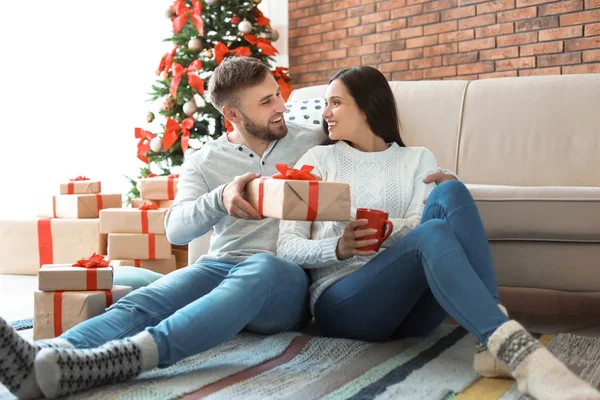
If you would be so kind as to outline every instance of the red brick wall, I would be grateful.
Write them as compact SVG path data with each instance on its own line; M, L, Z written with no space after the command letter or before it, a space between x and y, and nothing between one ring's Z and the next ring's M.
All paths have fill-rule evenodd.
M524 76L546 74L600 73L600 0L570 0L556 1L534 0L501 0L491 1L469 0L289 0L289 43L290 71L295 87L300 87L326 83L336 70L347 66L368 65L376 67L392 80L451 79L478 79L511 76Z

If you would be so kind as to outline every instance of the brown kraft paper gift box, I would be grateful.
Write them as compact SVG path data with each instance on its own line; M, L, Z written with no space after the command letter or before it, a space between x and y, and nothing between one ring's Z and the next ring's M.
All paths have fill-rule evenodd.
M158 210L144 210L129 208L114 208L110 209L104 209L100 211L100 233L140 233L165 234L164 219L166 210L162 209Z
M113 286L113 269L109 267L87 268L70 264L50 264L48 265L43 265L38 272L38 289L42 291L79 291L102 290L110 290Z
M173 174L168 176L158 176L140 179L140 196L142 199L155 200L173 200L177 194L178 176Z
M170 258L172 251L171 245L167 240L166 235L117 233L108 233L108 258L112 260L134 259L145 260L166 259Z
M246 186L246 191L249 203L263 216L286 220L312 220L335 221L346 221L350 219L350 193L348 184L332 182L262 178L258 178L249 182Z
M141 268L147 269L157 273L166 274L172 272L177 269L177 262L175 256L171 255L169 258L165 259L148 260L132 259L111 260L110 264L116 268L126 266Z
M83 255L95 253L106 254L107 246L106 242L107 236L99 233L99 219L38 219L32 218L19 220L0 220L0 274L12 274L37 275L39 268L45 264L72 263Z
M167 209L171 207L173 203L173 200L155 200L157 201L145 199L133 198L135 199L131 199L131 207L134 208L138 208L143 204L156 204L159 208L163 208Z
M104 313L105 309L129 293L133 289L128 286L113 286L111 290L97 291L60 291L50 292L34 291L34 320L33 339L37 340L57 337L69 329L86 320Z
M60 183L60 189L59 193L62 195L81 194L95 194L101 192L101 181L83 180L75 180L65 183Z
M60 195L42 199L38 199L38 208L37 216L41 217L82 219L89 218L98 218L100 209L111 208L121 208L122 202L120 194L81 194L79 195Z

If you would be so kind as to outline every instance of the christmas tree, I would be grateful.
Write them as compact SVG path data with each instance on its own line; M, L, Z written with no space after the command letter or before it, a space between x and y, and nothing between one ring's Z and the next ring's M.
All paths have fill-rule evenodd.
M173 43L173 50L162 57L156 71L157 79L153 85L149 101L160 104L159 115L164 118L158 133L135 127L135 136L138 140L137 157L146 164L140 170L139 179L154 176L166 176L174 173L188 155L201 147L203 143L216 138L233 128L205 98L205 89L212 73L225 57L241 55L255 57L270 67L275 78L281 86L282 95L286 101L292 87L285 67L272 67L277 50L271 43L279 38L278 32L272 28L269 19L264 16L258 7L262 0L243 1L237 0L176 0L167 12L173 26L173 35L165 40ZM133 186L127 195L127 203L140 196L136 179L127 177ZM155 118L155 113L149 111L146 120L150 124Z

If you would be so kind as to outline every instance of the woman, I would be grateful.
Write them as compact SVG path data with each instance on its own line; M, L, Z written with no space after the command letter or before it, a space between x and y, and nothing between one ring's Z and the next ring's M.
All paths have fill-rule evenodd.
M445 182L436 187L423 183L423 178L437 168L435 157L428 149L404 146L399 131L395 100L390 87L384 76L374 68L363 66L340 70L329 82L323 119L324 128L335 145L311 148L296 165L312 165L314 174L324 180L349 183L351 190L352 209L371 208L388 212L393 225L393 232L378 252L360 250L365 246L376 243L378 239L364 240L375 231L362 228L367 220L352 220L348 224L330 222L281 221L277 255L303 265L311 275L311 309L325 335L371 341L378 341L409 336L424 336L439 325L449 314L482 343L475 357L475 370L486 376L515 376L521 391L540 399L600 399L600 393L572 373L518 323L508 318L500 300L488 243L476 206L466 187L458 181Z

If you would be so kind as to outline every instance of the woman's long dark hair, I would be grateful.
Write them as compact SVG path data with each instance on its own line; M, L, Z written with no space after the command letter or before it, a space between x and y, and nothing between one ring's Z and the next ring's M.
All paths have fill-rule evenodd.
M369 66L358 66L340 70L330 79L329 84L339 78L344 84L360 109L366 114L368 124L375 135L379 136L387 143L396 142L400 147L405 147L400 135L399 122L395 99L389 83L383 74L378 70ZM323 130L328 135L328 129L327 122L323 119Z

